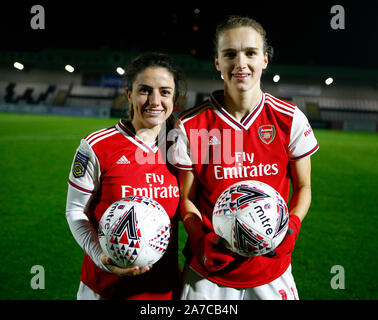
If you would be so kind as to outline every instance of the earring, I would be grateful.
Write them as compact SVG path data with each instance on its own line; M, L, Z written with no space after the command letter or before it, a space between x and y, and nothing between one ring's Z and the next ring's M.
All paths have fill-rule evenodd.
M221 79L224 80L223 74L221 72Z

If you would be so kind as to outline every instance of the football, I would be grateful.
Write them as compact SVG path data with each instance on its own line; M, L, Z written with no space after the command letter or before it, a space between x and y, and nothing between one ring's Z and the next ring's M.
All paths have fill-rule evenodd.
M147 197L129 196L113 203L104 213L99 224L98 232L100 244L105 254L109 256L117 266L123 267L134 266L144 267L152 265L162 258L167 249L169 242L171 229L170 218L164 209L159 203L152 199Z
M272 251L280 244L284 237L288 228L289 215L287 206L284 200L276 190L267 184L257 181L249 180L236 183L225 190L219 197L214 208L213 213L212 220L215 233L225 239L227 243L226 246L231 250L243 256L249 257L263 255Z

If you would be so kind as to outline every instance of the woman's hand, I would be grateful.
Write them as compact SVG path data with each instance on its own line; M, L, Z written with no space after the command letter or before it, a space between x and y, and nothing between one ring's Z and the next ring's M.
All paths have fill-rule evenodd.
M138 266L124 267L120 267L116 266L109 256L104 255L101 259L102 262L111 272L120 276L134 276L142 274L148 271L152 268L152 265L141 268Z

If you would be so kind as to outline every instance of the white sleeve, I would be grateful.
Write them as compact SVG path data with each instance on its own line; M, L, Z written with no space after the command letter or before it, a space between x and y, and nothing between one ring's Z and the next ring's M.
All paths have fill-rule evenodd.
M97 266L103 270L110 272L101 261L101 257L105 255L100 245L97 231L89 220L85 212L91 198L91 194L79 190L68 184L67 202L66 205L66 217L70 230L79 246L84 250Z
M310 156L316 152L320 148L312 130L307 118L301 110L297 106L294 112L289 145L288 148L289 160L298 160L305 157Z
M66 218L72 234L78 244L93 261L97 266L103 270L110 272L101 261L102 256L105 255L100 245L97 231L89 219L86 213L94 191L98 188L99 182L99 172L100 172L98 160L95 154L84 139L82 140L76 152L72 165L69 177L69 181L66 206Z
M180 120L178 128L174 129L176 133L175 142L173 145L173 151L172 156L173 160L173 164L176 168L184 170L191 170L193 167L192 161L190 157L189 142L185 128Z

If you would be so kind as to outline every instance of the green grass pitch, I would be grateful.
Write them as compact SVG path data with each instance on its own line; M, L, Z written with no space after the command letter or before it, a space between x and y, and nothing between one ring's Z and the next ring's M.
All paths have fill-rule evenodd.
M14 114L4 114L0 115L0 204L0 243L2 262L0 266L0 300L36 299L75 299L80 276L82 252L70 233L65 217L65 206L68 174L75 151L82 137L89 133L116 123L118 119L100 119ZM378 299L377 229L378 225L376 204L378 167L377 163L378 147L378 135L371 133L314 130L321 148L312 158L312 185L313 195L311 208L303 223L292 259L293 272L301 299ZM37 265L42 266L45 273L44 289L33 289L31 284L36 274L30 269ZM331 274L332 266L342 266L344 273L344 282L340 271ZM333 289L332 283L345 284L345 289ZM181 224L181 249L186 236Z

